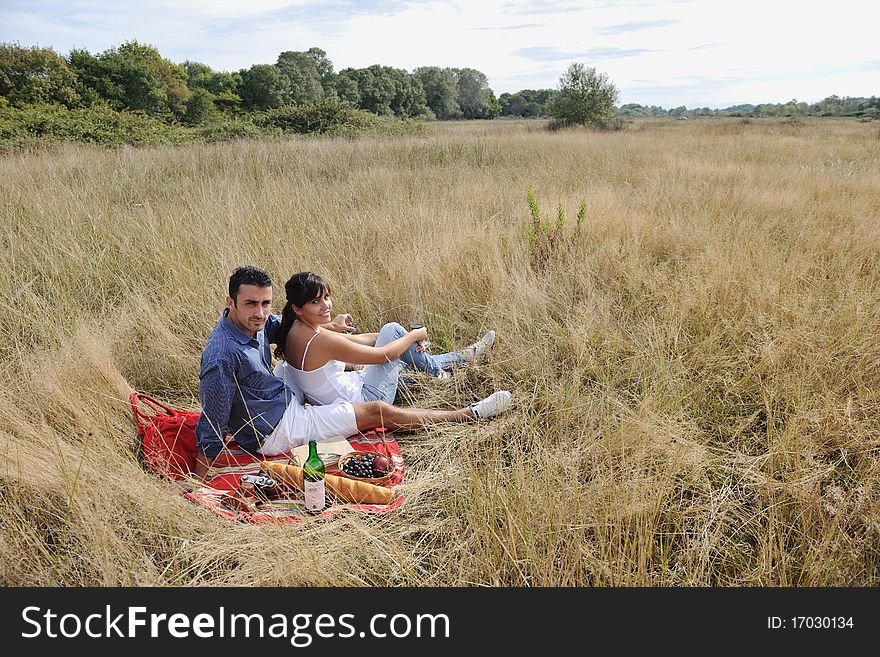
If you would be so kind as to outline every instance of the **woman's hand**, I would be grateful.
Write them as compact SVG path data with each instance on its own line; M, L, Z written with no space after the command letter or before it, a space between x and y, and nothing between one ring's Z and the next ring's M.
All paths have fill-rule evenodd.
M334 318L328 327L337 332L344 333L353 333L356 329L356 328L353 318L350 314L344 313L346 314L341 314Z
M410 331L409 335L415 339L416 351L422 353L425 349L424 343L427 339L428 336L426 327L421 327Z

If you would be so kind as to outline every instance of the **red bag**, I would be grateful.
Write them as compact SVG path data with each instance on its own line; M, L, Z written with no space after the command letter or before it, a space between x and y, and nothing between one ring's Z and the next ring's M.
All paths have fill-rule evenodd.
M142 439L144 458L149 468L156 473L178 479L185 477L194 470L197 456L195 428L201 413L175 410L144 394L135 392L130 395L133 412L138 425L138 434ZM144 414L139 407L141 403L150 408L154 414Z

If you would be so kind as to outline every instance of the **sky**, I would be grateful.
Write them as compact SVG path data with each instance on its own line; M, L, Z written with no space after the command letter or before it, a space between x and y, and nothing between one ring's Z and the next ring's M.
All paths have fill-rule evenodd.
M850 97L880 95L880 48L877 43L875 0L796 1L788 0L596 0L592 1L544 0L219 0L0 0L0 42L52 48L62 56L79 47L96 54L133 39L156 47L163 56L175 62L198 61L220 71L236 71L257 64L274 64L280 52L321 47L338 70L379 64L412 71L419 66L468 67L485 72L495 95L527 89L557 88L560 77L571 63L579 62L607 75L620 91L619 104L722 108L745 103L815 102L833 94Z

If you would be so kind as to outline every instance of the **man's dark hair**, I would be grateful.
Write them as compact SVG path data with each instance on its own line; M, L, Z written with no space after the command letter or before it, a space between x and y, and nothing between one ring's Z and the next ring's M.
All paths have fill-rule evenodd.
M237 268L230 277L228 291L230 297L235 300L238 292L241 285L255 285L259 287L267 287L272 286L272 281L270 275L263 270L253 266L248 265Z

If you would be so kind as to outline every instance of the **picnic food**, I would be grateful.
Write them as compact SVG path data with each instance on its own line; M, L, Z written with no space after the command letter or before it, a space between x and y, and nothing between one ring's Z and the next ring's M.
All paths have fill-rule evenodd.
M387 457L371 452L354 451L342 456L338 463L340 473L343 477L367 483L381 486L386 484L391 478L394 472L393 466L389 464L385 469L380 467L383 459L387 462ZM376 465L376 459L379 459L379 466Z
M386 474L390 471L390 465L389 461L385 455L377 454L374 458L372 464L373 469L374 473L379 473L379 476Z
M351 479L344 477L328 476L328 484L333 494L347 501L360 503L377 504L390 504L394 497L394 492L389 488Z
M392 489L346 478L332 475L326 475L324 480L327 487L335 497L348 502L387 505L393 501L394 495ZM304 489L303 469L297 466L265 461L261 465L272 477L300 490Z
M363 452L365 453L355 454L346 459L341 468L344 473L352 476L364 478L377 478L385 476L389 470L389 464L387 458L382 455L369 452Z

